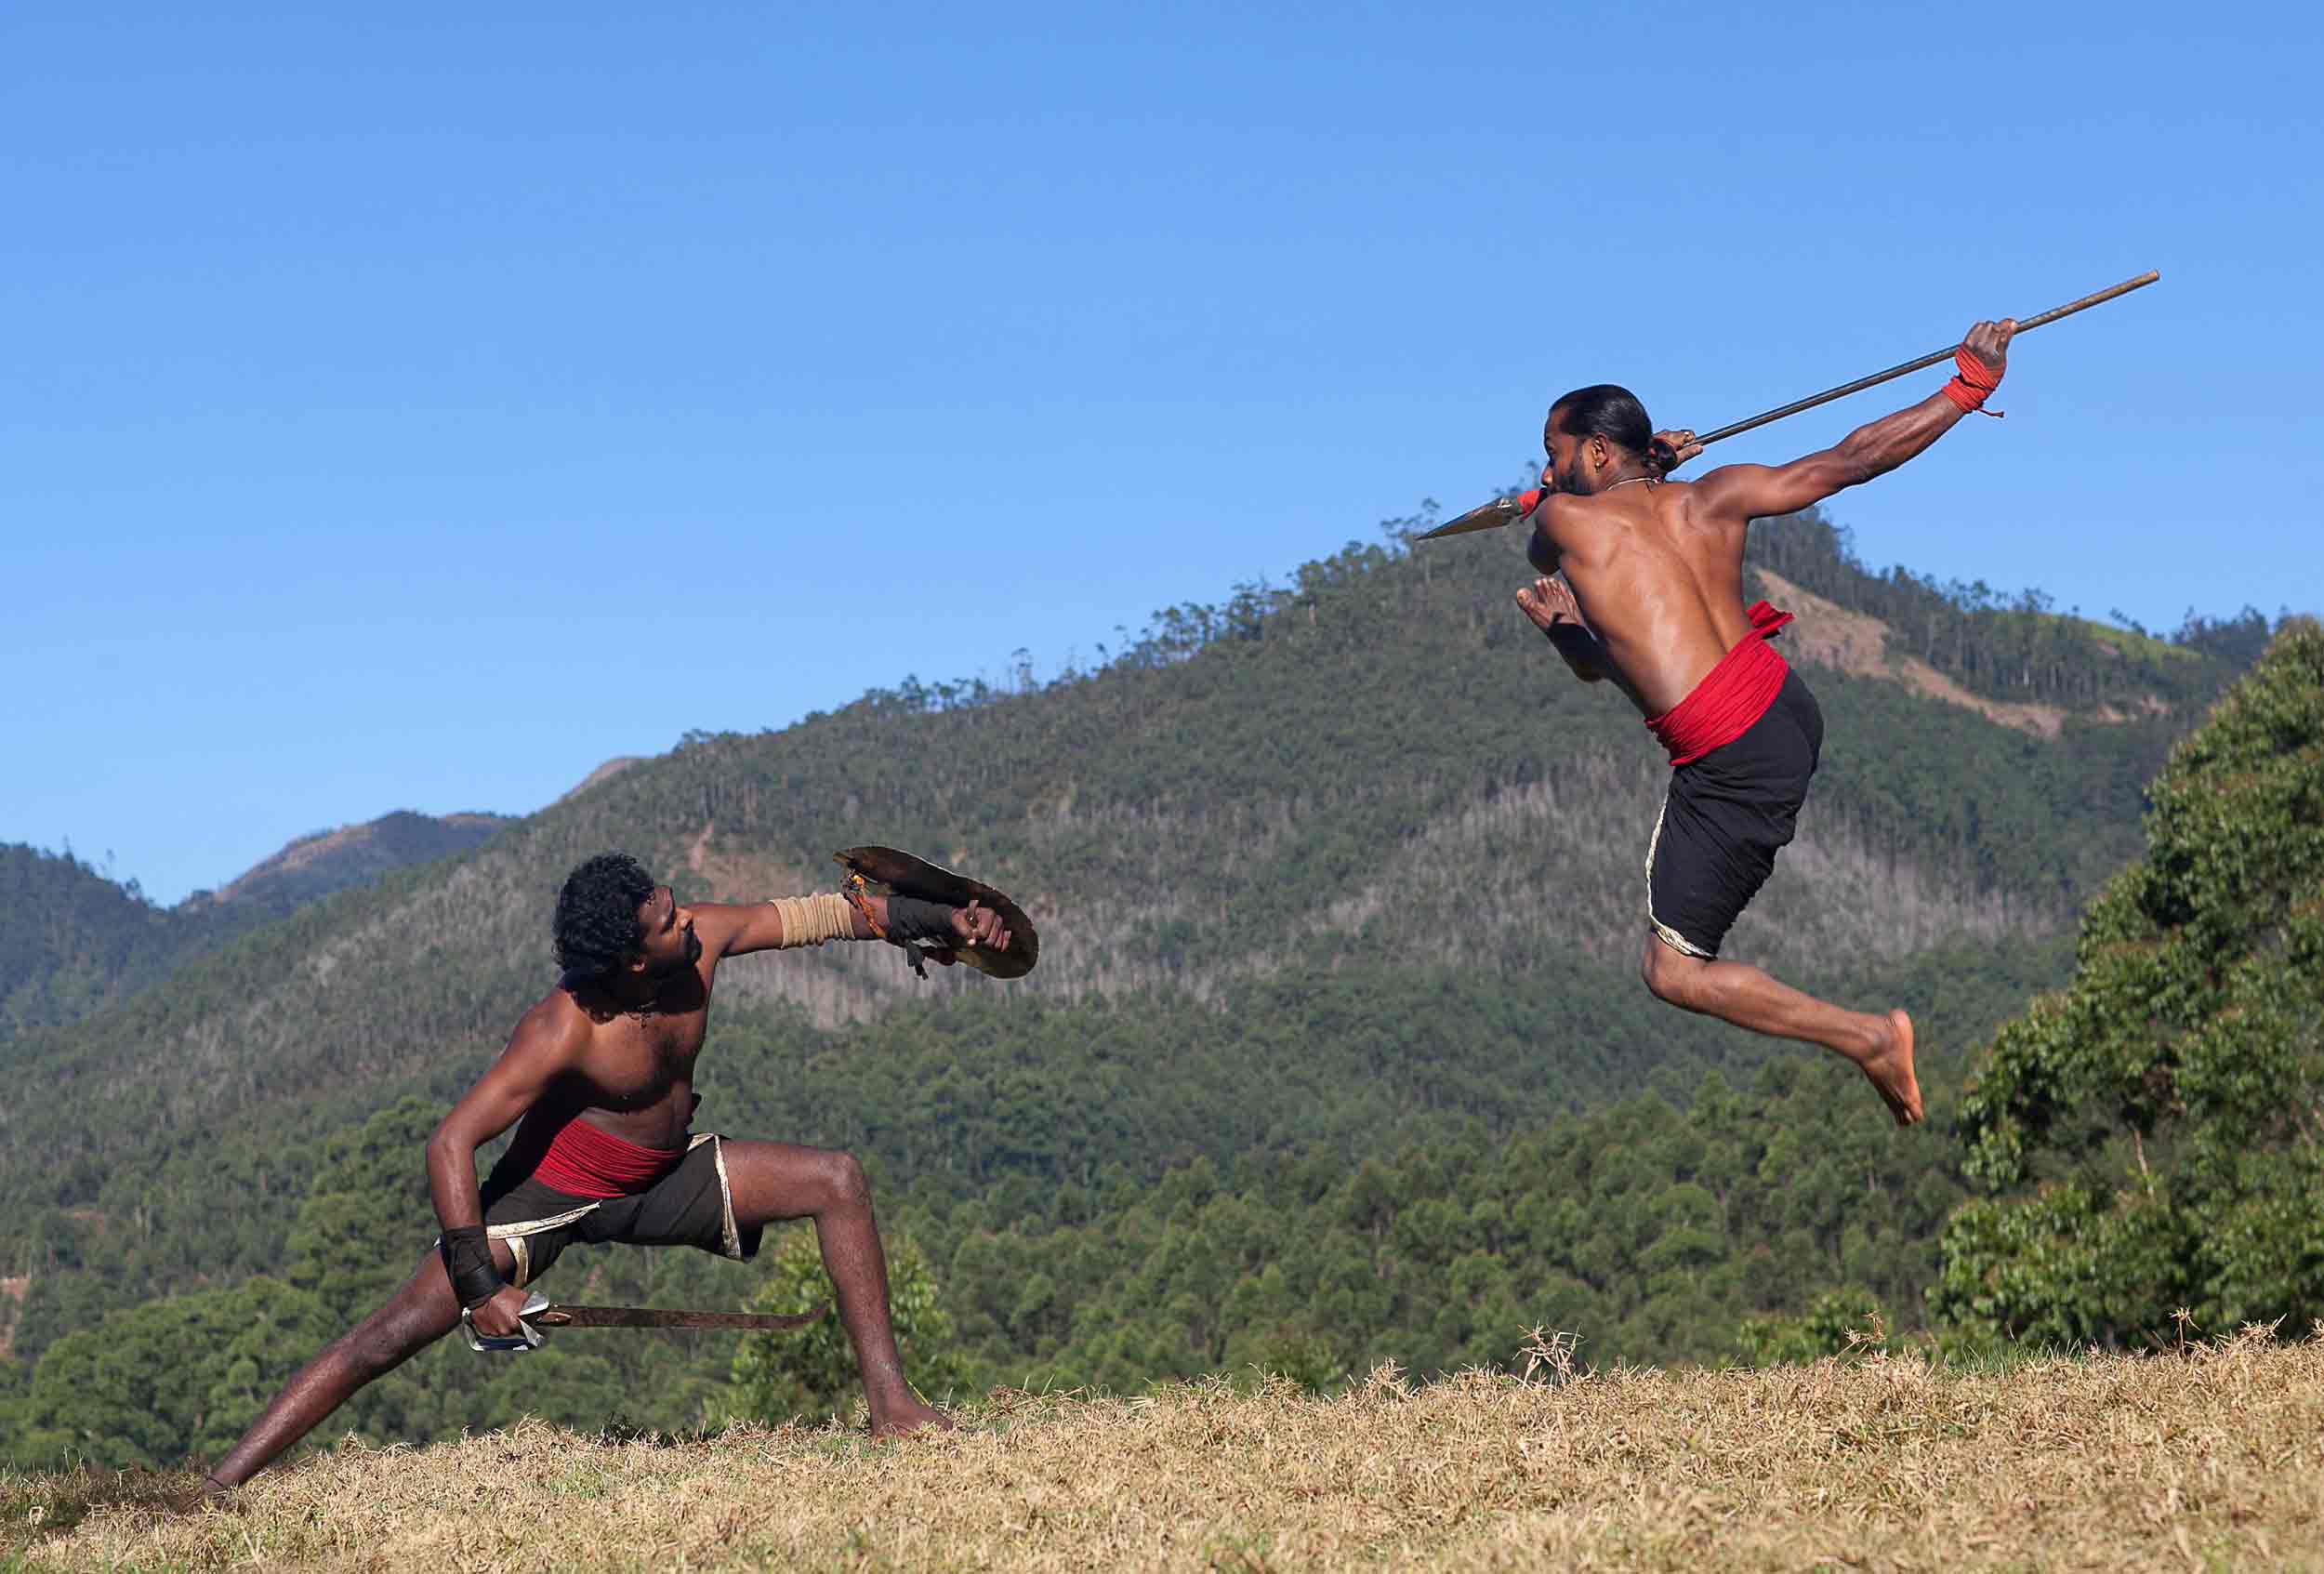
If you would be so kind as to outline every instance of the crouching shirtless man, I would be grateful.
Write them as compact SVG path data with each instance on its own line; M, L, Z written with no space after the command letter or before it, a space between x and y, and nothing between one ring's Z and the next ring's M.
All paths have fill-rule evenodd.
M1602 384L1565 394L1551 407L1543 439L1550 460L1541 491L1520 498L1530 509L1529 560L1543 577L1517 592L1517 603L1582 681L1613 680L1668 752L1674 774L1647 853L1649 933L1642 965L1646 986L1660 999L1760 1033L1821 1044L1861 1068L1901 1127L1922 1119L1910 1020L1904 1012L1857 1012L1813 998L1749 965L1717 959L1722 941L1789 842L1821 751L1823 718L1804 682L1766 642L1791 617L1763 602L1745 609L1741 576L1746 531L1751 519L1790 513L1892 470L1931 446L2000 384L2014 321L1975 324L1956 357L1957 377L1923 401L1854 431L1837 446L1779 466L1734 465L1711 470L1692 483L1663 480L1670 467L1699 450L1689 432L1653 434L1645 410L1628 390Z
M297 1371L207 1479L211 1492L236 1487L280 1455L361 1388L458 1326L464 1307L480 1335L514 1336L529 1286L572 1244L691 1245L739 1261L753 1257L767 1223L812 1217L866 1391L873 1435L887 1438L952 1422L906 1386L891 1326L885 1260L863 1168L846 1153L688 1132L699 1099L692 1088L718 964L728 956L847 939L931 943L933 959L949 962L957 947L1006 948L1010 938L998 914L975 904L962 909L900 896L824 894L749 906L682 906L628 855L609 853L583 862L563 883L554 914L555 952L564 976L520 1022L499 1057L442 1120L425 1149L429 1181L442 1237L395 1296ZM514 1141L480 1190L475 1152L516 1123Z

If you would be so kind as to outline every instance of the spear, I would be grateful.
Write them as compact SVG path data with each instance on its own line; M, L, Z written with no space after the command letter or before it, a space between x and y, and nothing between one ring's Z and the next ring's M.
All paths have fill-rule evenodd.
M1952 359L1961 347L1958 343L1902 364L1715 430L1695 439L1699 445L1707 445ZM1525 517L1539 501L1540 492L1533 491L1494 500L1416 537L1429 540L1499 527ZM2018 322L2015 332L2022 334L2115 298L2159 281L2159 271L2150 271L2136 277Z

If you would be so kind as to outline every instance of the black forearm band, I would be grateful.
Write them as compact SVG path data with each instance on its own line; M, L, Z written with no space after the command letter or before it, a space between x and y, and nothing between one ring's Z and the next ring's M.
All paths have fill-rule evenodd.
M439 1242L440 1254L456 1294L463 1308L471 1308L491 1299L507 1285L493 1261L486 1226L480 1224L443 1230Z
M892 942L903 944L924 942L945 946L956 945L959 939L951 917L957 909L946 905L901 896L890 896L887 905L886 937Z

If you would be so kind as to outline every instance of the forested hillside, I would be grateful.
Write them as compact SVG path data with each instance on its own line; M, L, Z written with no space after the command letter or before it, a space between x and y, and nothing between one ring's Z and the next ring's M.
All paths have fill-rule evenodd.
M28 1281L17 1348L31 1356L112 1306L297 1266L285 1227L317 1181L324 1144L408 1091L434 1109L481 1070L523 1007L552 981L545 931L556 882L582 855L620 845L660 866L686 895L747 898L829 885L831 848L874 840L916 848L1009 887L1043 922L1043 968L1012 986L947 974L920 985L884 947L838 947L732 964L703 1067L703 1127L855 1147L937 1262L984 1371L1044 1369L1116 1382L1141 1361L1202 1366L1240 1351L1223 1320L1163 1361L1123 1309L1214 1294L1208 1245L1181 1251L1192 1278L1140 1265L1169 1230L1250 1232L1221 1262L1278 1261L1266 1337L1327 1363L1361 1359L1380 1329L1421 1327L1420 1276L1336 1331L1315 1307L1403 1253L1487 1254L1525 1279L1561 1275L1607 1348L1642 1358L1710 1354L1739 1315L1789 1310L1853 1277L1899 1294L1925 1281L1952 1165L1939 1131L1896 1137L1852 1073L1652 1003L1636 983L1643 857L1665 772L1643 728L1606 691L1575 685L1508 601L1525 570L1508 542L1405 549L1411 522L1220 606L1170 609L1097 671L1000 683L906 683L775 733L701 736L573 796L453 863L395 873L245 935L128 1003L18 1048L31 1098L0 1114L0 1184L24 1203L0 1223L0 1262ZM1811 517L1762 524L1753 551L1767 589L1813 608L1790 644L1828 713L1825 766L1797 843L1729 949L1856 1000L1920 1011L1933 1108L1946 1110L1969 1046L2064 970L2075 906L2138 850L2142 787L2248 652L2256 616L2156 641L1864 572L1831 528ZM738 1297L752 1273L685 1255L629 1253L573 1269L630 1290ZM1465 1360L1482 1350L1501 1292L1483 1282L1406 1359ZM1592 1226L1514 1208L1522 1163L1548 1163ZM1787 1184L1801 1153L1829 1162L1862 1146L1871 1167L1802 1203ZM1502 1201L1455 1230L1431 1200L1455 1171ZM427 1238L410 1134L412 1184L380 1238ZM408 1381L478 1385L465 1350ZM438 1425L483 1413L437 1406Z
M172 909L149 902L134 881L120 885L71 853L50 853L25 845L0 845L0 1044L26 1030L72 1023L144 988L183 959L337 891L368 882L395 868L433 861L472 848L508 822L506 816L480 813L430 816L401 810L373 821L299 839L218 892L200 892Z
M24 845L0 845L0 1044L27 1030L75 1021L129 994L161 974L183 948L188 926L70 853L51 853Z

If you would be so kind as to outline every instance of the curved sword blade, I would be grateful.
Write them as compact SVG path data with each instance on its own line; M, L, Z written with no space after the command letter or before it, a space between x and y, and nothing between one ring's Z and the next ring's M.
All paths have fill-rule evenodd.
M770 1315L634 1307L551 1305L530 1320L548 1328L627 1328L785 1331L803 1328L825 1317L829 1308L826 1302L803 1314Z

